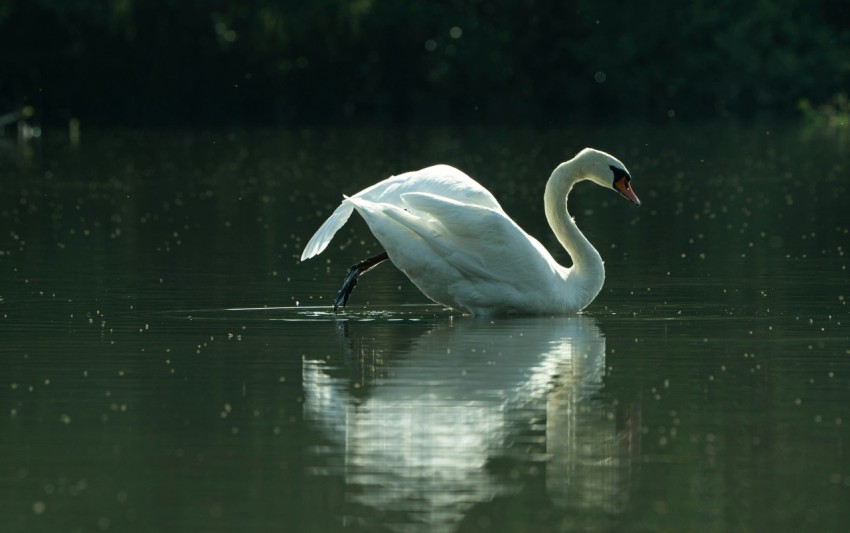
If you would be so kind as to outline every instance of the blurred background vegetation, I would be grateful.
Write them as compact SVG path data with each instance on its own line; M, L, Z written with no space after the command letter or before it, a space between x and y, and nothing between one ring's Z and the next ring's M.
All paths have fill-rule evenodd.
M237 124L279 125L447 123L559 125L593 120L701 120L722 117L799 116L802 101L809 111L846 93L850 76L850 11L845 0L719 0L623 2L619 0L242 0L3 0L0 4L0 113L32 105L42 123L57 122L76 117L90 124L122 125Z

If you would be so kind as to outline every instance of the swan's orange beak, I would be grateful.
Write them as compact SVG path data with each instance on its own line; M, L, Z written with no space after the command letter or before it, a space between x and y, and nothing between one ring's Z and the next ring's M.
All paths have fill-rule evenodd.
M640 201L631 188L628 180L624 176L614 183L615 187L619 193L636 205L639 206L641 202Z

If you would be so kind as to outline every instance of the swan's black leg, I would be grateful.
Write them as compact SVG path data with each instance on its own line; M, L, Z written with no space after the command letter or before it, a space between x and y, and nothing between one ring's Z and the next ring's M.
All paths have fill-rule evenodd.
M367 272L382 262L389 259L388 255L385 251L372 257L366 259L350 267L342 287L337 294L334 303L334 313L340 306L345 307L351 293L357 284L359 276Z

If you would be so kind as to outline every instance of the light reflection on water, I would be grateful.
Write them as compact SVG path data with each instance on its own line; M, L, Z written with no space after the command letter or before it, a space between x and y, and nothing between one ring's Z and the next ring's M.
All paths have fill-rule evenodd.
M474 505L516 492L532 477L542 478L553 505L614 514L624 509L632 489L633 466L640 458L637 438L639 411L630 411L626 417L614 415L625 411L595 398L605 374L605 339L592 318L581 316L559 319L518 319L495 322L470 318L439 324L412 339L404 349L387 353L382 344L371 341L367 325L344 325L345 352L330 359L304 359L305 418L317 425L328 444L314 448L313 475L340 476L345 482L348 504L341 522L370 526L370 517L386 514L397 517L399 530L453 531ZM510 468L499 467L499 461L509 460ZM353 361L357 369L344 368Z

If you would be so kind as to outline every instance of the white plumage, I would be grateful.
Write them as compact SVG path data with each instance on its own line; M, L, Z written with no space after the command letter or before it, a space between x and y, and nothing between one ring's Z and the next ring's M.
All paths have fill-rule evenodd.
M589 179L605 187L614 188L635 203L640 204L629 185L630 177L622 163L612 156L593 149L585 149L571 160L558 166L548 180L544 201L547 218L555 234L570 254L574 264L570 269L560 266L539 241L522 230L504 211L490 192L458 169L445 165L438 165L388 178L345 199L308 242L301 257L302 261L321 253L355 210L364 218L373 234L384 247L391 261L430 299L471 314L560 314L576 312L587 306L601 289L605 277L601 257L578 229L566 209L566 197L573 185L580 180Z

